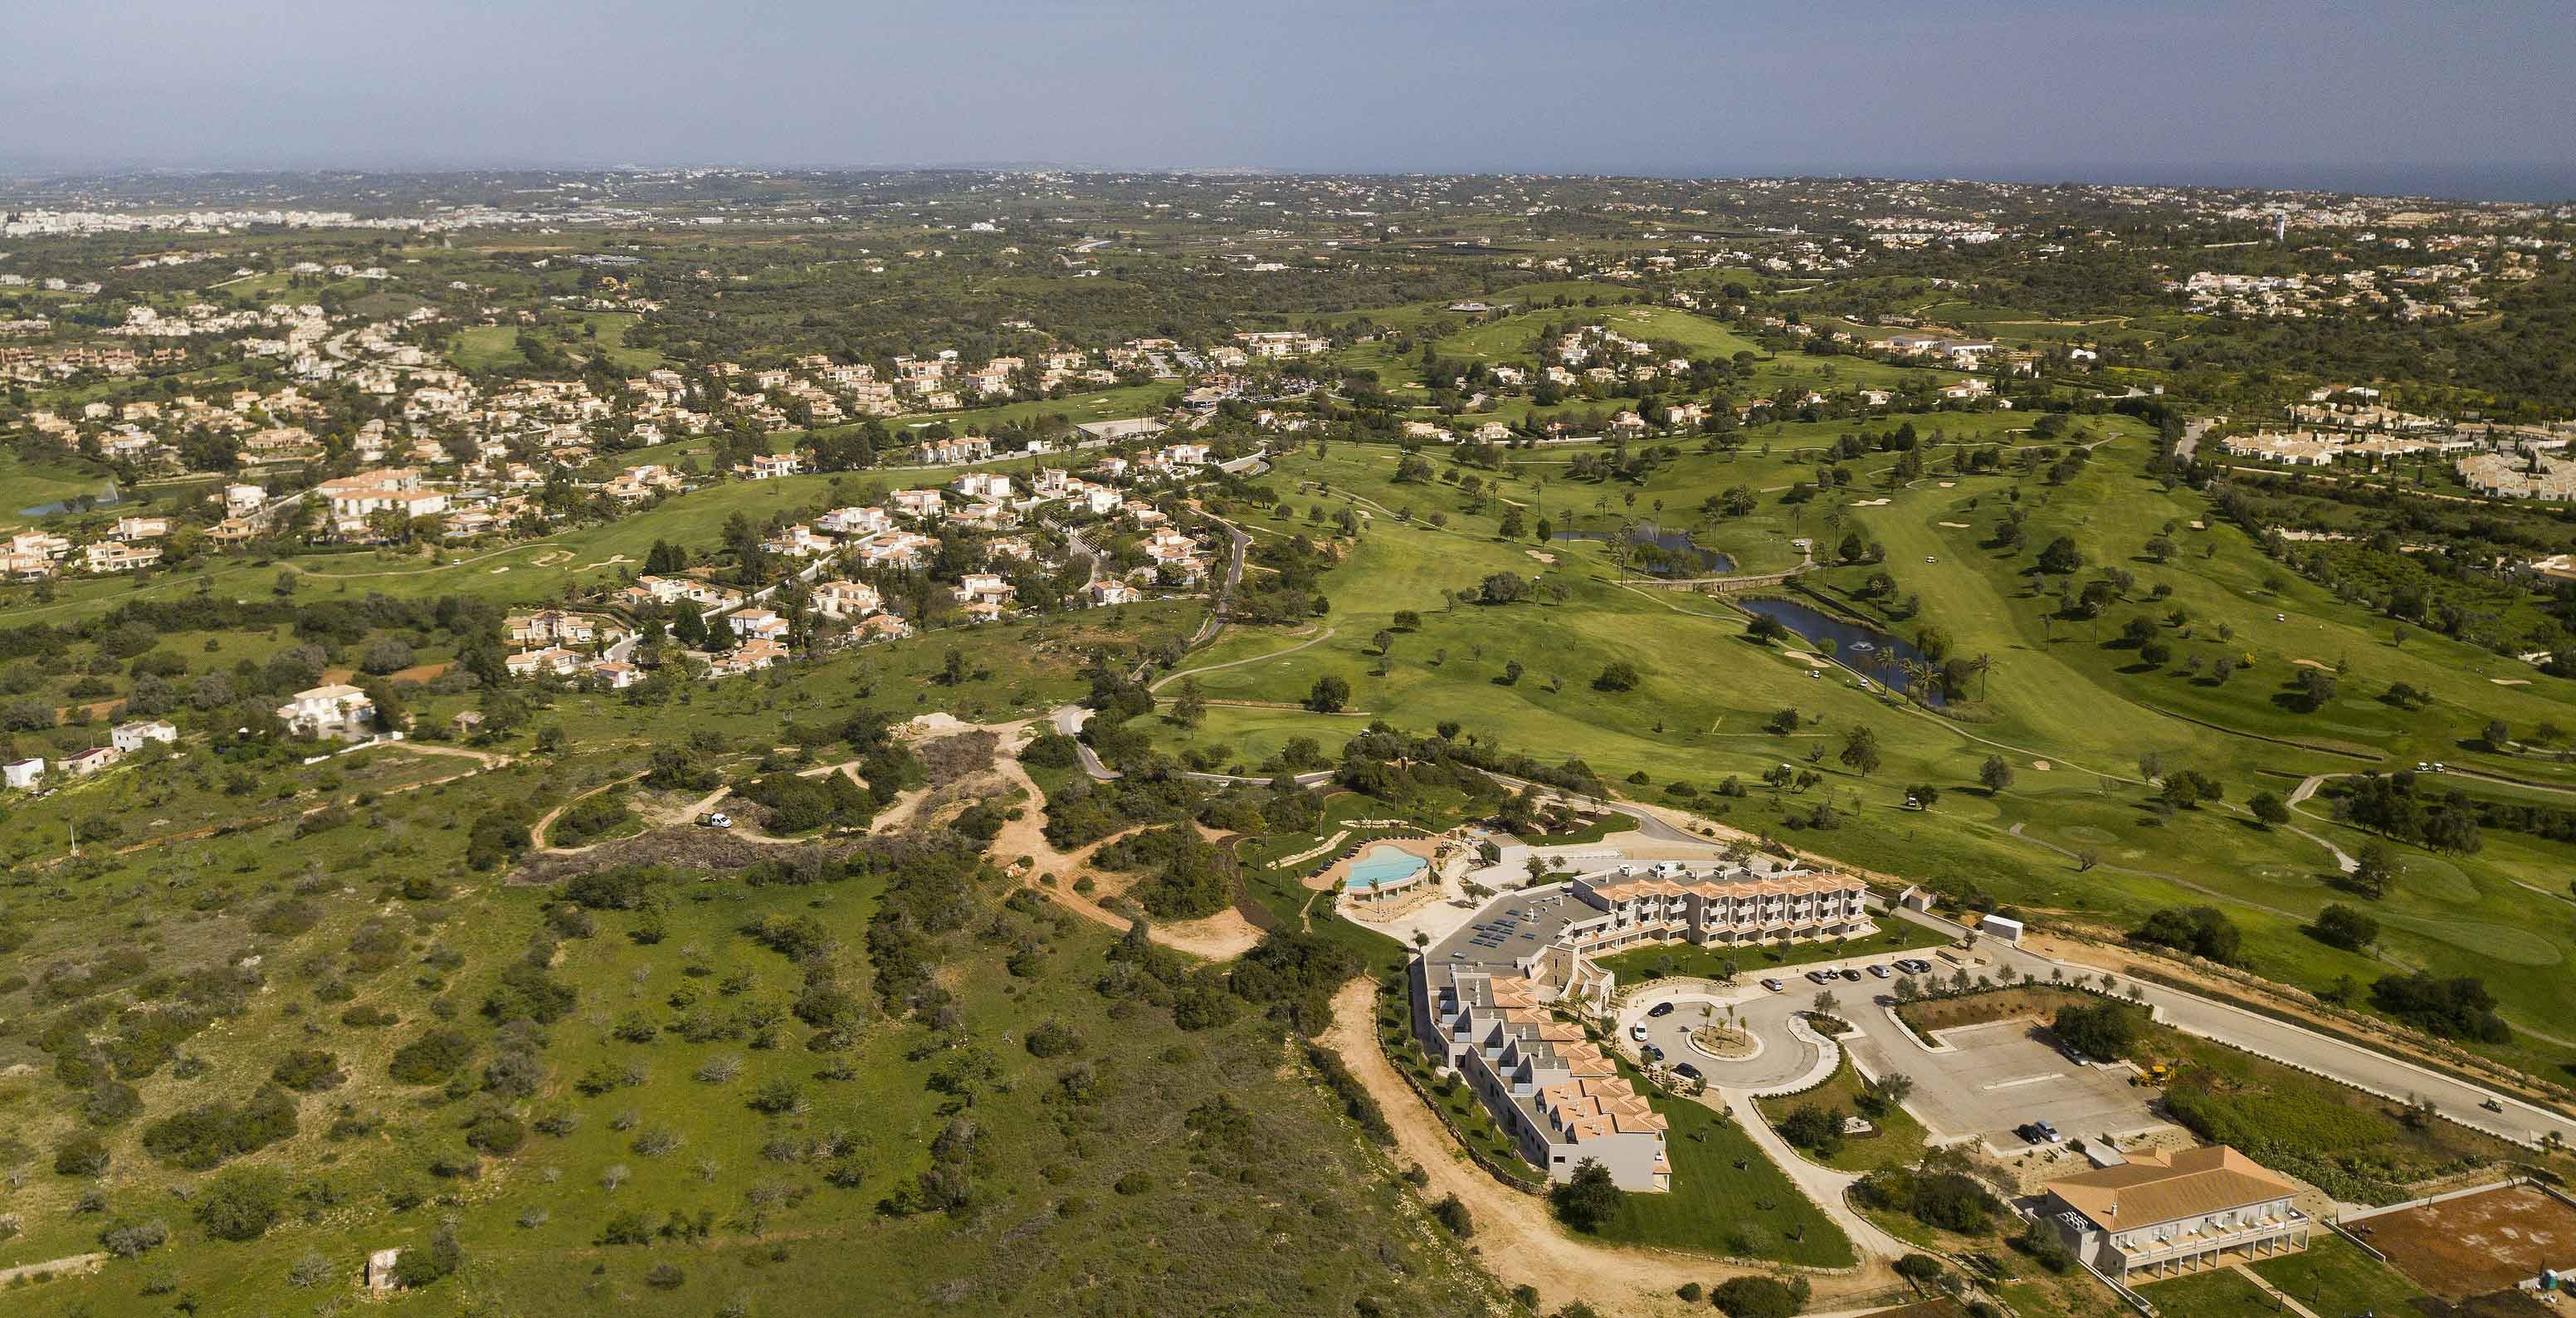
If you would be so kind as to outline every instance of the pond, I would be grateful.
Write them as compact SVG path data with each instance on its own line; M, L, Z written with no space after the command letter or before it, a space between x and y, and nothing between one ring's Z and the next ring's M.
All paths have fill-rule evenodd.
M1803 603L1778 599L1752 599L1734 601L1747 611L1776 620L1810 643L1833 642L1829 657L1839 665L1899 692L1908 691L1911 680L1901 665L1906 661L1923 662L1923 654L1912 644L1880 631L1837 619ZM1924 692L1927 703L1939 706L1944 701L1937 689Z
M15 515L36 518L51 517L70 511L112 507L122 501L111 481L102 493L90 496L78 496L20 509Z
M1737 566L1728 554L1698 546L1686 531L1666 531L1651 522L1640 522L1629 531L1630 539L1639 549L1641 571L1658 576L1693 576L1732 573ZM1555 532L1550 539L1557 541L1607 541L1619 533L1573 530Z

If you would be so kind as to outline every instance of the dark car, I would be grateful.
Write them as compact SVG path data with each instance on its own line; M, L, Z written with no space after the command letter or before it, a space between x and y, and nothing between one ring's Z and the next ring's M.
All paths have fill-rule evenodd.
M1651 1007L1647 1013L1649 1017L1659 1018L1671 1014L1675 1009L1676 1004L1669 1002L1664 1002Z
M1657 1046L1650 1044L1641 1046L1640 1052L1643 1059L1650 1062L1661 1060L1665 1055L1663 1050Z
M1674 1065L1673 1070L1676 1075L1691 1081L1699 1081L1703 1079L1702 1073L1692 1064L1685 1062Z
M1840 973L1842 978L1847 981L1856 982L1862 980L1862 974L1858 969L1845 968Z

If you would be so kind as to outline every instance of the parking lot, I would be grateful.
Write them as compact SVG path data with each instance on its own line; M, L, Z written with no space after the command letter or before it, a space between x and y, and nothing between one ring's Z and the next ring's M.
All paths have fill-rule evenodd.
M2129 1084L2133 1072L2121 1066L2079 1066L2041 1037L2034 1022L2013 1020L1944 1031L1936 1041L1949 1051L1928 1051L1899 1036L1883 1014L1872 1012L1877 1027L1850 1044L1855 1058L1872 1073L1902 1072L1916 1085L1907 1106L1926 1124L1936 1142L1976 1137L2003 1154L2028 1146L2014 1128L2038 1120L2048 1121L2066 1138L2132 1133L2166 1124L2146 1109L2148 1091Z
M2147 1108L2152 1091L2131 1085L2128 1067L2079 1065L2047 1040L2037 1022L2025 1020L1975 1025L1942 1031L1928 1049L1889 1017L1887 980L1867 973L1867 966L1895 961L1880 955L1811 968L1821 973L1849 968L1862 974L1856 981L1831 974L1821 982L1802 967L1719 991L1642 995L1622 1020L1623 1040L1657 1047L1669 1061L1687 1061L1714 1085L1750 1094L1800 1089L1820 1079L1826 1060L1818 1047L1794 1037L1788 1027L1791 1015L1817 1009L1820 996L1833 994L1836 1014L1856 1027L1840 1041L1856 1063L1870 1075L1903 1074L1915 1083L1906 1107L1922 1121L1935 1144L1979 1141L2000 1155L2030 1147L2017 1128L2045 1120L2066 1140L2144 1132L2169 1125ZM1734 1061L1715 1060L1688 1047L1684 1037L1691 1027L1730 1016L1763 1042L1758 1056ZM1658 1017L1645 1009L1669 1001L1676 1009Z

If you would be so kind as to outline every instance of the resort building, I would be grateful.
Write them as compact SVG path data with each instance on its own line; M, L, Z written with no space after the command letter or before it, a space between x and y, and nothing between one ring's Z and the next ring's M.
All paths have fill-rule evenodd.
M1414 1034L1433 1063L1457 1071L1533 1166L1562 1182L1585 1160L1599 1161L1625 1190L1657 1191L1671 1188L1662 1118L1625 1083L1578 1028L1555 1019L1552 1004L1583 1013L1606 1007L1615 978L1591 958L1633 946L1680 941L1723 947L1862 937L1874 932L1863 881L1839 874L1661 863L1612 869L1495 896L1472 920L1429 947L1411 965ZM1410 877L1390 856L1366 873L1369 886ZM1363 878L1356 864L1347 883Z
M2130 1283L2224 1266L2307 1248L2314 1221L2291 1205L2298 1187L2227 1146L2206 1146L2166 1154L2142 1153L2115 1164L2052 1181L2044 1189L2040 1218L2053 1223L2070 1250L2089 1267L2115 1282Z
M1599 1162L1622 1189L1653 1192L1671 1188L1665 1119L1618 1074L1616 1064L1575 1025L1557 1020L1534 983L1517 975L1483 970L1443 970L1429 997L1427 1021L1417 1012L1424 1048L1435 1063L1458 1071L1528 1162L1559 1182L1569 1180L1584 1161Z
M1786 871L1762 876L1749 870L1695 870L1678 862L1661 862L1645 868L1628 866L1572 879L1571 895L1598 913L1569 920L1559 937L1586 956L1607 954L1642 944L1678 941L1718 947L1862 937L1876 930L1866 911L1867 886L1857 878L1825 872Z

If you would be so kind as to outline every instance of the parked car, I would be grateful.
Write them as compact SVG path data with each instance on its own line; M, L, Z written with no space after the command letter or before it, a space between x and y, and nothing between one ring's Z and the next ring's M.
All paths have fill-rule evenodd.
M727 814L719 812L711 812L699 816L696 821L699 826L720 829L729 829L733 822Z
M2023 1123L2015 1128L2015 1134L2024 1139L2026 1143L2035 1145L2044 1142L2036 1127L2030 1123Z
M1699 1081L1703 1079L1702 1073L1691 1063L1685 1062L1674 1065L1673 1070L1676 1075L1691 1081Z
M1858 969L1845 968L1840 973L1842 979L1849 982L1856 982L1862 979L1862 974Z
M1868 967L1868 971L1874 978L1885 979L1890 978L1891 972L1887 965L1874 963Z
M1649 1062L1660 1061L1665 1055L1663 1050L1653 1044L1644 1044L1640 1050L1641 1056Z
M1641 1022L1630 1026L1630 1035L1633 1040L1642 1043L1646 1041L1647 1037L1646 1026Z
M1932 968L1931 963L1920 959L1912 958L1898 960L1895 964L1898 970L1908 973L1922 973L1929 972Z
M1823 984L1832 982L1834 977L1830 972L1820 971L1809 971L1806 976L1812 983Z
M1663 1002L1651 1007L1647 1013L1648 1017L1659 1018L1671 1014L1676 1008L1676 1004L1669 1002Z
M2049 1121L2039 1120L2032 1123L2033 1127L2043 1138L2045 1142L2054 1143L2062 1142L2063 1137Z
M1764 978L1760 982L1765 989L1774 992L1785 991L1785 982L1777 978Z

